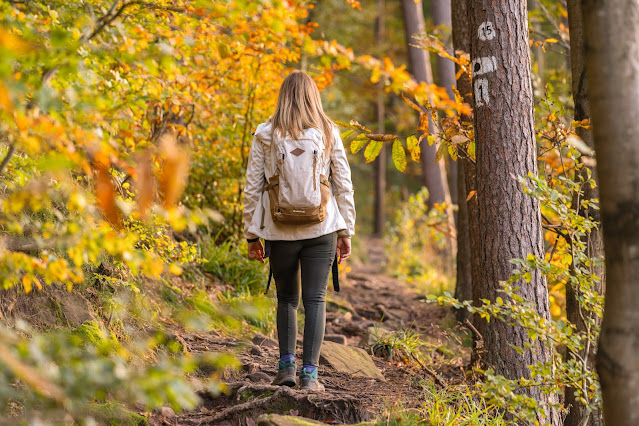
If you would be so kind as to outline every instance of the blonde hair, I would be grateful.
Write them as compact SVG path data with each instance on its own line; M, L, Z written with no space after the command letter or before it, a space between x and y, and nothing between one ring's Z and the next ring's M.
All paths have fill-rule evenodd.
M322 133L326 153L331 151L333 144L333 133L334 125L324 112L318 87L310 76L303 72L296 70L287 76L280 87L276 108L271 120L273 132L277 132L281 136L288 134L296 140L305 129L314 128Z

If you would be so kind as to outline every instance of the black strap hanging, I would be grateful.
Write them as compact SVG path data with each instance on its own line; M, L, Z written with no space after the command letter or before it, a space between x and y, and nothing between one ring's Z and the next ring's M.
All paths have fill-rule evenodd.
M339 292L340 290L339 282L338 261L337 253L336 253L332 266L332 275L333 287L335 292Z
M271 251L271 244L269 240L265 240L265 250L264 259L266 259L270 257ZM271 281L273 274L270 262L269 260L269 274L266 289L264 294L267 294L270 287Z

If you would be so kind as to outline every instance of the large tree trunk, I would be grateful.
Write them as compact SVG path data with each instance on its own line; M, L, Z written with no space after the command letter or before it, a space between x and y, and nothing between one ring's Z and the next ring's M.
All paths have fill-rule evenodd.
M373 233L378 236L382 236L384 231L385 213L384 215L385 205L386 175L386 147L384 146L375 161L375 207L374 226ZM380 84L377 90L376 109L378 128L378 133L385 133L384 117L385 115L385 103L383 86ZM378 46L383 42L384 24L384 0L377 0L378 13L376 18L375 33L375 41Z
M508 279L512 272L511 258L524 258L529 254L544 258L539 201L521 192L515 177L537 172L536 150L526 4L526 0L474 0L470 2L471 54L475 100L475 130L477 158L477 192L479 209L480 285L486 299L495 301L500 281ZM530 377L528 366L551 360L551 349L538 341L532 342L522 327L509 325L505 322L494 319L483 328L487 363L493 367L496 373L511 379ZM537 270L529 282L523 281L516 283L521 288L518 292L522 297L533 302L542 318L550 319L548 297L545 277ZM556 395L544 395L537 387L520 390L540 401L557 403ZM559 423L558 413L550 409L545 420L555 425ZM529 343L533 346L519 354L510 345L522 347Z
M411 72L417 81L432 84L433 80L431 64L427 51L418 47L413 46L416 42L413 37L414 35L423 34L425 30L422 2L413 0L402 0L405 33ZM429 191L429 206L446 201L448 189L443 162L435 162L436 154L436 147L429 145L425 137L421 145L421 158L423 183ZM435 125L429 117L429 129L434 129Z
M639 424L639 287L639 121L636 116L639 108L639 0L583 0L583 6L588 96L590 102L600 186L606 265L606 290L605 307L596 361L603 394L605 424L617 426Z
M455 83L455 66L454 62L437 54L436 61L437 72L435 82L437 85L446 89L450 99L454 99L454 93L452 88ZM449 29L452 27L451 8L451 0L431 0L431 12L434 25L444 27ZM448 185L450 190L451 202L456 205L459 204L458 195L458 179L457 162L451 160L448 163ZM455 225L459 219L455 215Z
M479 244L477 198L473 197L467 201L468 193L476 190L475 171L475 163L461 154L458 161L458 213L457 238L458 242L457 263L457 279L455 297L461 300L474 300L479 301L480 293L475 300L473 292L473 283L479 283ZM469 0L452 0L451 8L452 14L452 34L454 50L470 53L470 28L468 10ZM458 90L468 105L473 105L471 82L466 73L460 75L456 83ZM471 317L466 310L459 310L458 315L458 320L463 320ZM462 117L461 119L467 122L473 117ZM478 336L474 335L475 341L475 349ZM476 329L480 325L474 320Z
M572 76L572 90L574 102L574 121L581 121L590 118L590 106L588 102L586 90L585 53L583 26L583 17L580 0L568 0L568 14L570 33L570 60ZM572 387L566 387L564 405L569 411L564 421L564 426L581 426L587 418L590 426L603 425L602 411L595 408L591 414L592 408L585 405L578 400ZM577 297L579 292L569 284L566 288L566 303L567 319L576 326L578 331L586 332L587 328L584 316L590 314L582 310ZM590 184L584 183L581 187L582 195L574 194L571 208L579 210L580 215L600 221L599 209L583 209L579 204L582 199L599 199L599 192L598 187L592 188ZM603 258L603 236L600 228L592 231L585 241L589 257ZM588 147L594 149L594 138L591 130L579 126L576 131L577 135L585 142ZM578 358L586 359L591 369L595 366L594 347L581 349L578 354ZM596 290L601 294L605 286L605 271L603 264L592 272L602 278ZM584 167L575 172L584 178L584 182L588 180L587 171ZM596 172L592 177L597 180ZM576 174L575 179L580 177Z

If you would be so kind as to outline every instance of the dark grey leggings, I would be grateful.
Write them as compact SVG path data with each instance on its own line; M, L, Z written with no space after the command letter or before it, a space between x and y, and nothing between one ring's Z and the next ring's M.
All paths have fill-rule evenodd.
M301 279L302 299L305 311L305 320L303 342L303 364L317 366L325 330L325 309L327 282L329 273L335 257L337 237L336 232L315 238L295 241L271 241L270 265L276 285L278 302L277 317L277 325L280 354L295 354L295 350L297 330L297 311L300 295L299 270L301 266Z

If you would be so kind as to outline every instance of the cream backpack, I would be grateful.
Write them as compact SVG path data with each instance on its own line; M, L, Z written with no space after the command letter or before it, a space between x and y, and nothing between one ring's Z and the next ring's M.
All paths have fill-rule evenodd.
M330 195L330 184L327 177L321 173L325 163L324 146L321 133L315 129L308 129L296 140L289 136L282 138L278 137L274 134L271 140L271 156L274 163L274 176L270 177L264 189L269 195L271 215L274 223L293 225L300 225L320 223L326 218L326 210Z

